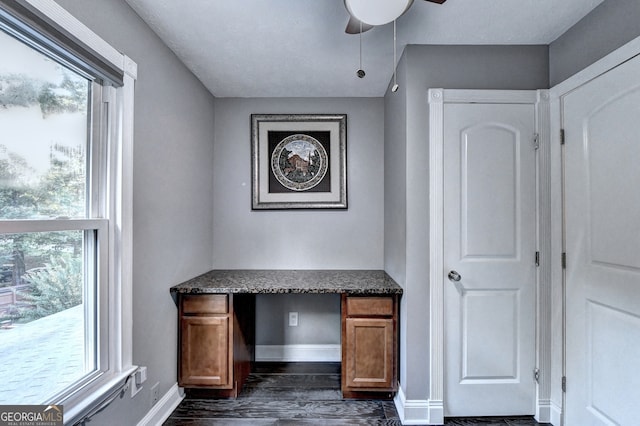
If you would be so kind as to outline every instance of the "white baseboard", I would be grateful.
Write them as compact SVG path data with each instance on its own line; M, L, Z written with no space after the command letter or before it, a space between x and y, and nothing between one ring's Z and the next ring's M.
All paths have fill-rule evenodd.
M168 419L171 414L184 398L184 396L176 382L169 390L151 409L140 422L138 422L137 426L160 426Z
M398 386L398 391L394 400L395 405L402 424L405 425L444 425L444 413L442 401L418 400L407 400L402 387Z
M561 426L562 422L562 407L558 405L553 401L551 401L550 404L550 419L549 423L550 423L554 426Z
M255 350L255 361L262 362L341 362L341 345L325 345L303 344L297 344L295 345L256 345Z

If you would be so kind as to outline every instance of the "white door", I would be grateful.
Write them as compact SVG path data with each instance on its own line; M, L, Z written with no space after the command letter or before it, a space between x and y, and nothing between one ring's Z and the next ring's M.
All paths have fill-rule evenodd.
M567 265L566 274L566 372L567 380L565 425L570 426L611 425L629 426L640 424L638 413L640 401L640 59L635 58L563 97L563 126L565 130L565 221Z
M533 144L535 116L534 104L445 104L444 110L444 235L445 299L445 363L444 400L446 416L533 415L535 408L534 362L535 358L535 255L536 248L535 151Z

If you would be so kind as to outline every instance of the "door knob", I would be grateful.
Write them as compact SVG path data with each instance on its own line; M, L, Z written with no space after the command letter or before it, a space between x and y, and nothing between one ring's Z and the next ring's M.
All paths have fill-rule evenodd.
M448 273L448 279L453 282L459 282L461 279L461 275L457 272L453 270Z

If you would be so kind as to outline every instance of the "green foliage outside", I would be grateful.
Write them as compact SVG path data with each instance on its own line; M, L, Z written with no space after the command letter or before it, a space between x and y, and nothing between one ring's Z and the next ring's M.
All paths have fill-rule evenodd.
M85 187L84 168L85 160L83 151L57 146L51 148L50 167L46 173L34 182L27 182L26 177L30 175L24 159L15 154L11 155L5 160L0 159L0 216L4 219L35 218L49 218L61 216L80 217L85 216ZM39 266L55 257L71 252L77 256L82 256L82 234L78 232L49 232L41 233L7 234L0 236L0 248L2 265L11 265L12 269L11 279L0 282L0 286L16 286L24 283L24 273L35 265ZM4 146L0 145L0 152Z
M44 117L56 113L86 111L88 101L87 80L74 78L64 71L62 83L56 85L50 82L35 79L23 74L0 74L0 107L6 108L15 107L27 107L38 104Z
M18 310L21 318L31 320L41 318L78 305L82 303L82 289L83 271L81 259L68 254L61 254L51 258L50 262L45 263L44 267L35 270L26 274L26 279L33 285L29 292L25 292L22 296L24 303Z
M49 161L50 167L44 176L34 179L35 171L29 167L27 161L17 154L9 151L6 146L0 144L0 154L6 154L3 159L0 155L0 218L7 219L32 218L48 218L57 217L62 215L72 217L85 216L85 155L82 149L72 149L58 145L53 145L50 149Z
M49 315L82 303L83 273L83 233L78 231L11 234L0 234L0 264L4 273L0 287L19 286L19 304L8 310L12 319L19 319L23 322ZM0 219L47 219L61 216L76 217L86 217L86 154L84 148L71 148L58 144L52 144L49 149L49 167L45 173L38 175L25 158L10 150L0 139ZM39 105L43 120L54 114L86 112L88 103L88 81L63 71L63 77L60 85L34 79L22 74L0 74L0 115L4 109L29 107Z

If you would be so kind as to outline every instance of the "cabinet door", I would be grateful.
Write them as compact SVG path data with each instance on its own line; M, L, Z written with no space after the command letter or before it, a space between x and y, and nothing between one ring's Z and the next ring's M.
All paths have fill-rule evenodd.
M346 318L345 341L346 348L343 368L346 368L344 386L359 390L372 389L393 389L393 374L395 362L394 357L394 329L393 318Z
M232 376L232 363L230 357L232 353L230 346L229 329L229 315L219 316L182 316L181 321L181 357L179 379L179 386L215 386L222 389L231 388Z

